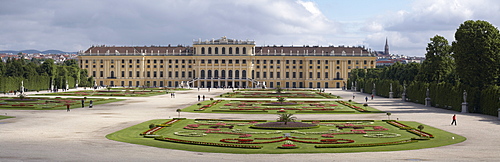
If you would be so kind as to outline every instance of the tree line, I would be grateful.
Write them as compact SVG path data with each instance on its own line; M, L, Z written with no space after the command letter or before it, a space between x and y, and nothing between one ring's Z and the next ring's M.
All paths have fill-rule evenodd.
M13 91L20 91L21 84L23 84L26 91L34 91L47 90L52 88L56 89L65 89L67 84L69 88L74 88L78 82L78 86L92 86L94 81L92 77L87 77L87 71L83 69L80 69L76 60L67 60L60 64L56 64L53 59L34 59L28 60L21 57L20 59L12 58L7 59L6 62L0 61L0 92L6 93Z
M466 99L469 105L469 112L481 113L496 116L500 107L500 34L498 29L488 22L479 20L477 21L468 20L459 26L455 34L455 40L450 44L444 37L437 35L431 38L427 46L425 55L426 59L422 64L414 63L403 64L399 63L384 68L368 69L356 69L352 70L348 84L348 88L355 84L356 90L362 90L366 93L371 93L374 88L376 95L388 97L391 84L393 88L394 97L402 97L403 91L406 91L406 96L409 101L424 104L428 88L432 106L460 111L464 91L468 94Z

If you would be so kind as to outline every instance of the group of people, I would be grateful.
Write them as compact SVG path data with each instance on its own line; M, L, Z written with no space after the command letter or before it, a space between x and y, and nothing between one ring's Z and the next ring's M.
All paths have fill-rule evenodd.
M85 107L85 99L82 99L81 102L82 109L83 108ZM91 99L89 102L89 108L93 108L93 102ZM68 112L70 111L70 104L66 104L67 113Z
M368 102L369 99L367 95L365 98L366 103L367 102ZM374 95L372 93L371 98L372 101L374 99ZM355 93L353 93L353 99L355 99Z
M201 96L199 94L198 96L198 101L202 100L201 99ZM203 101L204 101L206 97L205 96L204 94L202 97Z

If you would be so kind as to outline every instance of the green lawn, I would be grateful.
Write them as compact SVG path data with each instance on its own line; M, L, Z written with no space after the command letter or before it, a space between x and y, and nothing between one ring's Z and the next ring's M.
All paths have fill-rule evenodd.
M0 115L0 120L9 118L13 118L15 117L9 116Z
M100 96L121 97L144 97L158 95L166 94L167 91L163 90L122 90L119 89L115 90L97 90L95 91L91 90L79 91L61 92L53 93L37 94L35 95L54 96ZM168 91L171 92L173 91Z
M318 113L351 113L355 114L360 113L385 113L376 109L356 102L336 101L285 101L281 103L275 100L216 100L212 101L208 100L209 101L201 101L201 102L182 109L183 112L212 113L235 113L258 114L266 114L270 113L272 114L281 113L282 109L287 113L298 114L307 113L305 114Z
M147 127L151 124L161 124L172 120L160 119L145 122L113 133L106 136L109 139L124 142L163 148L203 152L231 153L244 154L275 154L298 153L331 153L354 152L365 152L388 151L408 150L437 147L459 143L465 141L465 137L454 134L425 125L424 132L431 134L435 137L428 140L418 140L418 142L393 145L362 147L320 148L314 147L317 145L343 145L368 144L392 142L411 139L418 136L405 130L400 129L383 121L320 121L320 128L293 130L279 130L257 129L250 128L248 121L213 120L211 123L209 120L198 120L188 119L180 120L174 123L169 127L165 127L154 133L163 137L161 138L173 138L181 140L202 142L207 143L232 144L221 142L222 139L253 139L254 142L263 141L256 138L270 138L274 137L279 138L288 132L292 136L299 137L303 141L319 141L322 139L345 139L354 140L354 143L342 144L317 144L310 143L294 142L294 144L300 147L296 149L278 149L285 142L279 142L260 144L236 144L239 145L248 145L263 146L259 149L251 149L224 147L178 143L156 140L153 138L146 138L140 135L142 133L150 129ZM351 132L357 128L347 128L339 129L338 125L343 126L351 123L353 127L364 125L361 129L372 130L372 126L380 126L389 130L377 132L400 134L396 137L386 138L372 138L364 137L363 134L354 134L334 135L334 138L323 137L322 134L336 132ZM238 137L241 135L214 133L206 133L205 130L192 130L184 129L184 127L194 128L194 125L198 125L200 129L208 129L216 123L226 123L226 126L233 125L233 128L220 128L220 132L237 132L251 135L251 137ZM398 121L411 127L417 127L420 123L409 121ZM202 137L190 137L190 134L204 134ZM213 124L211 125L202 125L204 124ZM271 140L262 140L265 141L273 141Z
M19 110L59 110L66 109L66 105L69 104L71 108L81 108L81 102L82 98L65 98L57 97L53 98L37 97L28 97L24 99L4 97L0 99L0 109ZM93 105L97 105L102 104L121 101L125 99L105 98L87 98L85 101L85 107L89 107L90 101L93 101Z

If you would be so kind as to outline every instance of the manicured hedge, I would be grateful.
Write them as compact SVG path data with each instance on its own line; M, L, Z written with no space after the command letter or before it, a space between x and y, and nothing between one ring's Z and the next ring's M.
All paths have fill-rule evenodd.
M338 148L355 147L366 147L381 146L394 145L410 143L419 142L416 140L401 140L403 141L388 142L380 143L362 144L358 144L340 145L315 145L315 148Z

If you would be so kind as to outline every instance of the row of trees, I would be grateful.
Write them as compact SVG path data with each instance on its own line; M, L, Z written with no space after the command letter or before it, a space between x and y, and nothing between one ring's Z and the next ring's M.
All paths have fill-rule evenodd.
M9 59L5 62L0 62L0 92L20 91L21 83L23 81L25 90L34 90L32 91L46 90L51 88L57 88L61 89L66 88L66 83L69 88L75 88L77 81L79 86L93 86L93 78L87 78L87 71L79 68L76 60L68 60L61 64L57 64L51 59L42 60L36 59L29 60L25 59Z
M438 107L460 111L464 89L468 93L467 98L469 105L469 111L474 112L492 115L497 115L497 110L500 106L500 33L497 28L485 21L475 21L469 20L460 25L455 34L455 41L450 44L444 37L437 35L431 38L426 49L426 60L421 64L414 63L404 64L397 63L391 66L382 68L363 70L365 69L356 69L351 72L351 77L347 85L350 87L352 83L356 83L357 90L362 90L371 94L375 84L376 94L382 96L389 96L391 82L393 87L394 97L401 97L402 93L405 89L408 100L419 103L424 103L427 89L430 89L431 105Z

